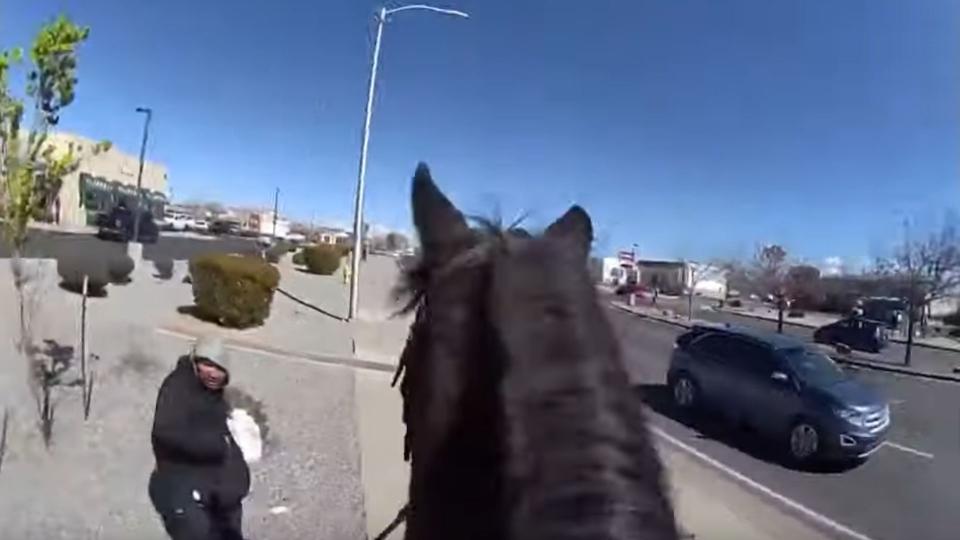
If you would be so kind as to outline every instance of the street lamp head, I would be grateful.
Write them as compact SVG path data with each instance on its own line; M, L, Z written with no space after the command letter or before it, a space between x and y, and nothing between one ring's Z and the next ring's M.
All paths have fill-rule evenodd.
M423 4L412 4L384 10L384 14L388 15L402 11L411 10L425 10L448 15L457 16L463 18L469 18L469 14L465 12L453 9L441 8Z
M143 113L152 113L152 111L150 108L142 107L137 107L136 110L136 112Z

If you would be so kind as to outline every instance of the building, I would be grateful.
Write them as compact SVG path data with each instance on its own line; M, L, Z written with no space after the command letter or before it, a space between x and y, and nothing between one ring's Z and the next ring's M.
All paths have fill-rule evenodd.
M696 295L718 298L724 298L726 294L726 275L722 269L708 265L687 261L639 260L634 263L639 274L639 283L650 288L658 288L662 293L678 295L686 293L691 287Z
M319 243L333 245L350 245L351 243L352 235L345 231L333 228L320 227L316 231L316 238Z
M114 146L95 153L97 142L77 135L62 133L50 133L50 141L59 152L66 152L72 144L74 153L79 157L79 165L76 171L65 176L58 194L50 206L47 220L65 227L76 227L94 224L97 212L105 212L122 202L132 209L136 203L136 186L140 157L124 153ZM149 210L156 219L161 219L169 196L167 169L162 165L147 160L144 164L141 186L144 208Z
M274 212L273 211L251 213L246 222L248 229L262 236L274 236L280 238L286 238L290 233L291 224L289 220L277 215L275 216Z
M590 270L595 281L607 285L616 287L617 286L629 283L636 283L638 280L638 274L635 265L632 261L625 260L619 257L604 257L602 258L593 258L590 263L591 267Z

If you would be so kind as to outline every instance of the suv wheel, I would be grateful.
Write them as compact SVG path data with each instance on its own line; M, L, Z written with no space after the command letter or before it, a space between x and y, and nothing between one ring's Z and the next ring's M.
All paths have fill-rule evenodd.
M793 424L789 433L788 448L790 456L796 463L807 463L811 461L819 455L821 448L821 441L820 432L814 424L806 420L800 420Z
M699 402L699 387L689 374L681 373L675 376L671 385L671 391L673 399L675 405L682 410L689 411L695 409Z

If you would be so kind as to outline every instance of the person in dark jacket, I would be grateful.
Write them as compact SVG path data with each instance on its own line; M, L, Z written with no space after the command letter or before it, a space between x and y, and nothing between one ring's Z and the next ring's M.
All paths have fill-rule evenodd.
M156 465L149 482L149 496L172 540L241 540L242 500L249 493L250 480L249 471L241 450L229 431L227 423L229 408L223 396L223 390L229 382L226 358L221 342L214 338L203 338L197 342L190 354L180 358L175 368L164 380L158 393L152 433L152 442Z

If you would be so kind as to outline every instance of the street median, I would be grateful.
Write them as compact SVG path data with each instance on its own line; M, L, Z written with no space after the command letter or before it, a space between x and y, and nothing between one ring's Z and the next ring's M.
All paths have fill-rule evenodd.
M829 356L839 363L855 367L881 371L903 375L943 381L960 383L960 376L903 366L882 362L853 353L849 354L841 354L832 349L821 346ZM614 308L642 318L682 328L689 328L697 324L710 325L715 325L719 323L698 319L689 320L666 314L659 310L630 306L618 301L611 301L610 305ZM758 319L767 319L760 317L745 315L745 316ZM726 310L727 313L735 313Z

